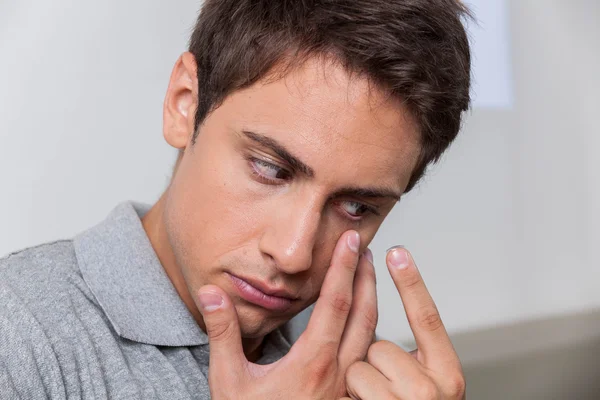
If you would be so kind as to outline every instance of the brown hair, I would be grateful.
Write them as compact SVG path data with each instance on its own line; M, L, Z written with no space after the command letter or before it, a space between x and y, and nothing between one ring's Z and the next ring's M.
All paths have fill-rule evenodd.
M470 68L470 53L468 39L461 20L471 15L460 0L206 0L199 16L190 41L189 50L196 58L199 93L193 141L197 138L199 124L232 92L252 85L265 76L277 65L283 62L289 67L294 67L311 56L331 56L349 71L363 75L404 102L419 124L421 143L421 155L406 190L411 190L424 173L429 164L437 161L455 138L461 126L462 112L469 108Z

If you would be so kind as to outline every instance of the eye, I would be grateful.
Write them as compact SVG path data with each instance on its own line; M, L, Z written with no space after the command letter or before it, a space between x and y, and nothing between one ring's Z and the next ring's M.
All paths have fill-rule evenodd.
M342 201L338 203L344 210L347 214L348 213L351 217L356 218L364 216L366 213L371 212L377 214L376 210L369 206L365 204L359 202L353 201Z
M249 162L253 170L253 173L260 178L269 182L270 183L276 183L290 179L291 173L285 169L278 166L269 162L260 159L254 158L250 158Z

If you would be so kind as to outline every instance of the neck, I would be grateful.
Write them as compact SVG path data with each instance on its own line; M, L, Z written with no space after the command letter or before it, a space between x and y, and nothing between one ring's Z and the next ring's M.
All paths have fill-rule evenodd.
M206 333L206 328L202 316L191 295L184 278L167 235L165 227L164 218L165 199L167 192L165 192L158 201L142 218L142 225L161 264L180 297L202 330ZM257 361L261 354L263 338L243 338L242 343L246 357L250 361Z

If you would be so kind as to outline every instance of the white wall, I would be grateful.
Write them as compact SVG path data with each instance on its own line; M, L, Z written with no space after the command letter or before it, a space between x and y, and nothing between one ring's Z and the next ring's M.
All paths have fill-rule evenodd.
M515 103L513 109L475 109L469 117L464 131L445 158L416 193L412 194L397 210L381 231L375 247L380 265L383 261L382 250L394 242L404 243L412 250L450 330L454 333L560 314L589 311L600 307L600 258L595 249L600 241L600 171L597 111L600 107L600 44L600 3L595 1L551 1L522 0L510 2L510 14ZM381 316L380 331L384 337L408 340L410 335L405 323L399 328L397 314L401 314L390 282L380 279Z
M174 157L173 151L162 140L162 101L173 63L184 49L198 6L195 0L179 1L177 9L171 2L111 1L89 3L73 0L41 1L3 0L0 4L0 179L2 185L0 201L0 253L55 238L65 238L103 219L116 203L126 199L153 201L166 184Z
M600 61L598 17L600 9L598 1L550 1L522 0L512 2L509 9L514 85L514 108L475 109L469 116L463 133L437 169L394 211L373 244L378 266L381 318L379 335L406 342L410 337L399 301L383 264L383 249L400 242L411 248L452 334L538 317L600 308L599 258L593 249L599 238L600 199L597 122ZM161 139L162 101L173 62L183 50L199 5L192 0L173 2L109 1L91 3L78 1L4 0L0 5L0 254L56 238L67 238L101 220L116 203L129 198L153 203L166 185L175 154Z

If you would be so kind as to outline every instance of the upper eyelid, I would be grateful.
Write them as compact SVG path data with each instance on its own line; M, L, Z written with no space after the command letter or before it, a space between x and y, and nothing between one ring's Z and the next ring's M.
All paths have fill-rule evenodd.
M378 216L380 215L379 211L375 208L363 203L359 202L356 203L358 203L365 206L367 209L365 213L363 214L357 215L353 215L347 212L348 211L343 211L344 213L349 215L351 220L356 221L360 219L361 220L366 217L368 217L369 213L373 215Z
M269 167L277 168L278 169L282 169L282 168L272 163L261 159L255 158L251 160L252 161L263 165Z
M380 213L377 207L373 206L363 202L353 200L353 201L350 202L354 202L358 204L363 205L367 208L368 211L376 215L380 215Z
M260 157L254 156L249 156L249 160L252 162L258 162L263 163L276 168L285 170L289 172L290 173L290 175L293 170L293 168L280 165L273 160L268 160Z
M379 206L370 203L356 198L352 196L342 195L338 197L338 198L340 202L355 202L365 206L374 211L379 211ZM336 201L335 197L332 197L328 200L332 201Z
M377 216L381 215L381 214L378 207L367 203L365 202L354 199L347 199L345 200L341 199L337 201L341 202L339 203L346 202L356 203L364 206L367 207L367 211ZM332 199L330 199L334 201L336 200Z

